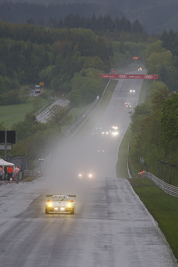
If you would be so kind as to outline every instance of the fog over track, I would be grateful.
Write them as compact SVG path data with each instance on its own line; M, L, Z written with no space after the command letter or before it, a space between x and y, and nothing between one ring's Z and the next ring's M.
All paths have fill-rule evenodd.
M29 183L9 184L0 186L0 238L1 242L0 253L0 267L103 267L168 267L177 266L171 251L157 224L134 192L126 178L116 178L116 165L119 146L130 122L129 112L137 103L140 90L143 80L119 80L110 103L107 109L101 117L92 115L92 127L81 131L72 138L62 149L56 144L57 149L45 163L47 175ZM77 194L77 203L75 215L63 214L44 214L45 194L52 193ZM105 131L110 130L112 125L118 125L119 136L96 134L96 128L100 127ZM93 179L89 179L84 176L87 172L93 172ZM127 109L124 102L129 102L132 107ZM84 174L82 178L77 177L80 171ZM135 89L135 93L131 94L129 89Z

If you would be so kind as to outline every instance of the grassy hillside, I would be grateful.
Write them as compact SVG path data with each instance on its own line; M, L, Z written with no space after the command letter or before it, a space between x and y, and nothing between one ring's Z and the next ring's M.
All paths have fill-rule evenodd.
M15 105L0 106L0 122L4 122L4 126L9 129L11 128L12 124L24 120L26 114L33 111L34 109L33 102L33 98L29 98L26 103ZM42 99L41 98L39 111L48 104L49 101L45 99Z

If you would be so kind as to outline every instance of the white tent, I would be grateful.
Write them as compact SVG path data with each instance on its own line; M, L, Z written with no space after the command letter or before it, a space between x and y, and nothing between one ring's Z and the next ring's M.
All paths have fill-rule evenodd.
M15 164L8 162L0 158L0 166L14 166Z

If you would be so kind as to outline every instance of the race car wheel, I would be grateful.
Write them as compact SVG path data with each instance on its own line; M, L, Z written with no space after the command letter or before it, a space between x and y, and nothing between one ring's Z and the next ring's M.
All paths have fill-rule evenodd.
M48 214L49 212L46 206L45 210L45 214Z
M74 214L74 209L72 209L70 214Z

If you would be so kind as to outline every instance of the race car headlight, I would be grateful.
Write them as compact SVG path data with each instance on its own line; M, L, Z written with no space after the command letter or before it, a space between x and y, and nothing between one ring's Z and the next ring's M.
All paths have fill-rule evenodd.
M53 205L52 201L51 203L50 201L47 205L48 207L52 207Z
M120 133L117 131L113 132L112 133L113 136L116 136Z
M67 203L67 208L71 208L72 207L72 203Z
M88 178L93 178L93 174L91 173L89 173L88 176Z

